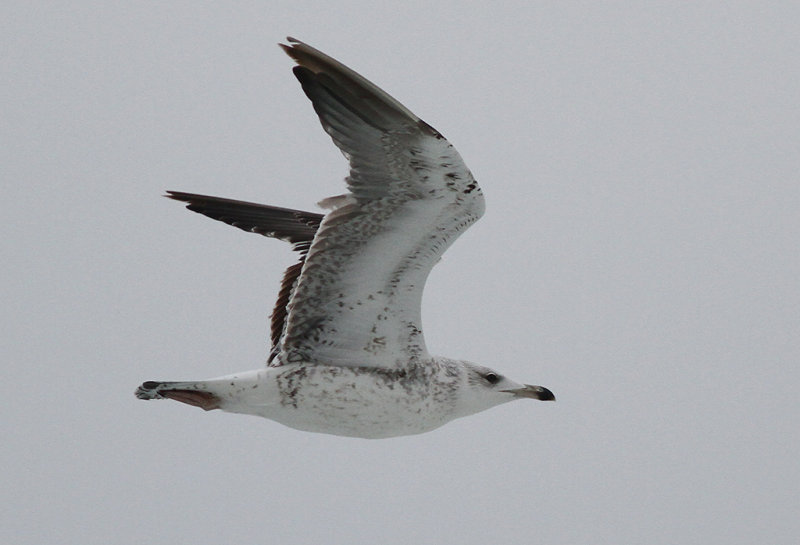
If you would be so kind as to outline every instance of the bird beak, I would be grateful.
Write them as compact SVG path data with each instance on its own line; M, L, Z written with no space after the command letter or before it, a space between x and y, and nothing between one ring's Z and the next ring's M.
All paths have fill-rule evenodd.
M517 398L528 398L546 401L555 401L555 396L550 390L542 386L530 385L524 385L524 387L510 390L502 390L505 392L511 393Z

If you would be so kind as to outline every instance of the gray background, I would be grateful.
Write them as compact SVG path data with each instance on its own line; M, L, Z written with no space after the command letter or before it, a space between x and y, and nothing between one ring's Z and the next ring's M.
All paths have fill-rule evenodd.
M798 406L800 323L798 227L800 9L796 3L558 2L455 3L293 2L10 2L1 9L2 197L2 506L2 543L215 543L554 544L795 543L800 525ZM254 418L201 411L175 402L137 402L132 391L142 380L202 378L258 367L264 359L267 318L283 268L294 260L288 247L194 215L159 195L170 188L310 209L318 199L342 192L346 163L325 135L276 43L288 33L310 42L374 80L447 136L466 159L487 194L488 213L448 253L430 278L423 307L427 339L432 352L482 362L520 381L547 385L559 396L556 404L514 402L417 437L372 441L302 433Z

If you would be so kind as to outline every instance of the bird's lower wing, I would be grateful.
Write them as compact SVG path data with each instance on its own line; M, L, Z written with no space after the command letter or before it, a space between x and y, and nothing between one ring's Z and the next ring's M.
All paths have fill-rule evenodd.
M173 191L167 191L167 197L187 203L187 209L236 227L245 231L283 240L292 243L294 249L300 253L300 261L287 268L283 276L279 292L271 316L270 322L271 360L280 342L285 326L287 307L295 286L308 250L323 218L322 214L212 196Z

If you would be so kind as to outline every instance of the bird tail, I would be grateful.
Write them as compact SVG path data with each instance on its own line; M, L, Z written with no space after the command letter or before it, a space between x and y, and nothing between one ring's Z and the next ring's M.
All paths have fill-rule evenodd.
M207 391L203 387L203 382L174 382L146 381L136 389L135 394L137 398L145 400L158 399L171 399L194 406L199 407L207 411L220 408L220 400L218 396L211 392Z

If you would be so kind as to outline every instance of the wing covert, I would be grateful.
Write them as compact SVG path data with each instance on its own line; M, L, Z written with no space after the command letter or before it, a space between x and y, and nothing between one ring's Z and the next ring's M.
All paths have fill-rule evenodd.
M308 361L335 365L392 367L410 359L428 357L421 328L420 308L423 286L430 270L457 236L482 215L484 208L482 192L457 152L444 137L385 92L334 59L291 37L283 49L299 64L293 69L326 131L349 161L348 194L334 202L337 206L323 220L312 243L288 307L286 330L281 342L279 362Z

